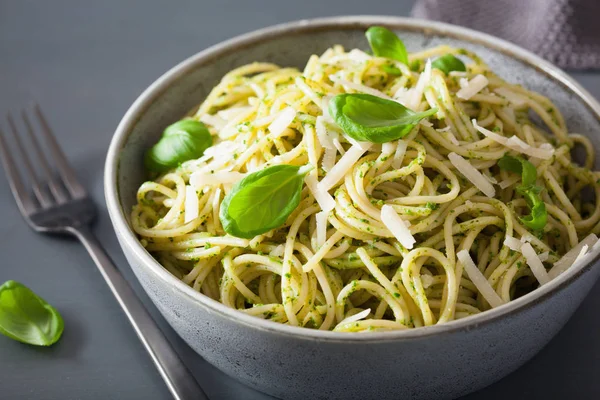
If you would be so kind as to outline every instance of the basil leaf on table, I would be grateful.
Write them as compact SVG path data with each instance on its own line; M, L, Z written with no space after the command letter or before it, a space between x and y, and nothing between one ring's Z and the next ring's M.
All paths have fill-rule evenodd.
M248 175L236 184L222 202L219 217L224 229L229 234L241 238L249 239L283 225L290 214L296 209L300 201L304 177L313 167L309 165L300 167L288 165L275 165Z
M177 122L169 126L165 129L161 138L152 148L148 150L145 156L145 165L148 170L160 173L165 172L180 165L183 162L200 157L208 147L212 146L212 136L204 124L199 121L186 119Z
M441 70L444 74L448 75L451 71L455 71L466 72L466 67L463 62L452 54L446 54L446 55L439 57L432 62L431 67Z
M539 195L542 189L535 185L537 178L537 171L534 165L530 162L520 157L516 157L505 155L498 162L499 168L521 175L521 184L517 188L517 192L523 195L531 211L529 215L519 218L523 224L531 229L539 231L543 229L547 222L547 212L545 204Z
M0 286L0 333L10 338L23 343L40 346L49 346L58 341L62 334L64 327L63 319L56 309L25 286L18 282L10 280Z
M435 113L438 109L433 109L417 113L397 102L368 94L341 94L333 97L329 103L329 111L334 120L347 135L356 140L377 143L383 143L399 139L408 134L419 121Z
M389 58L403 63L408 65L408 55L404 43L391 31L386 28L379 26L373 26L368 29L365 34L375 56Z

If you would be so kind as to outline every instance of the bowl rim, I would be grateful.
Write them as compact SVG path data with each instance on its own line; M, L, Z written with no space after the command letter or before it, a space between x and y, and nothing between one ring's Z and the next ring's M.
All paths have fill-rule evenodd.
M544 286L499 307L475 315L442 324L412 329L376 332L365 334L316 330L286 325L254 317L233 309L194 290L162 267L141 244L128 223L119 199L117 183L120 151L128 139L129 133L140 117L159 95L166 91L169 86L190 71L236 49L284 35L298 35L315 31L363 29L372 25L382 25L394 29L422 32L428 35L442 35L485 46L514 58L546 75L561 84L579 98L600 121L600 105L591 94L559 68L528 51L506 41L478 31L445 23L411 18L367 15L319 18L299 20L275 25L240 35L212 46L191 56L170 69L150 85L132 104L120 122L111 141L106 158L104 176L104 189L108 212L122 247L126 247L155 278L161 280L175 291L180 292L206 311L227 318L233 323L243 324L250 328L307 340L343 342L374 342L418 339L443 333L451 333L468 330L497 321L512 314L521 313L563 290L582 275L590 271L594 265L600 261L600 253L591 261L568 270Z

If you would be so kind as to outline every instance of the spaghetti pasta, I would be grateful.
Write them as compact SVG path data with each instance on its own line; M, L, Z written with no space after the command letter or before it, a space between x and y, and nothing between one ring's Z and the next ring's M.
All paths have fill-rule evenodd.
M413 328L441 323L477 314L537 288L541 275L546 283L550 267L558 261L584 238L600 234L600 173L589 171L594 162L594 149L587 137L569 132L558 109L546 97L500 79L475 53L443 46L408 55L410 65L334 45L320 56L312 55L303 71L265 63L248 64L227 73L190 118L206 123L215 144L199 158L188 161L140 186L130 220L142 243L168 271L199 292L241 312L280 323L313 328L349 332ZM247 175L273 165L314 166L306 177L299 204L281 227L251 238L239 238L226 234L218 215L224 199L234 185ZM416 112L437 109L436 113L417 124L403 138L379 144L357 142L346 135L327 109L332 97L344 93L365 93L397 102ZM499 167L497 162L506 155L523 157L536 169L535 190L548 215L543 229L533 230L525 224L529 203L519 175ZM433 67L428 59L448 54L470 59L465 72L447 74ZM586 155L581 167L571 157L571 148L580 143ZM543 127L531 122L530 113L543 122ZM598 238L585 241L590 249Z

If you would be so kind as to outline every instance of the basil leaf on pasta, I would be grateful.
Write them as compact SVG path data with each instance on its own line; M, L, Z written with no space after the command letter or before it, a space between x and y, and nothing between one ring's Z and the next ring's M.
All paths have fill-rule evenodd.
M542 230L547 223L547 212L545 204L541 199L538 193L533 190L529 190L522 193L527 203L531 210L529 215L519 218L522 223L526 226L533 230L538 231Z
M19 282L9 280L0 287L0 333L10 338L23 343L40 346L49 346L60 340L64 327L64 322L57 310L28 288Z
M290 214L296 209L300 201L304 177L311 170L312 166L275 165L253 173L247 176L236 184L231 191L224 199L221 205L219 217L225 231L234 236L248 239L264 233L283 225Z
M155 172L161 173L176 167L182 163L189 160L199 158L203 154L206 149L212 145L212 136L206 127L202 122L194 120L187 119L176 122L165 129L161 138L152 148L148 150L145 156L145 165L148 170Z
M383 143L399 139L408 134L419 121L435 113L438 109L431 109L424 112L416 113L399 103L368 94L343 94L334 96L329 103L329 112L335 121L347 135L356 140L377 143Z
M517 192L523 195L531 211L530 215L519 218L522 223L531 229L535 230L539 230L543 229L547 222L547 212L545 204L539 195L542 189L535 185L537 178L537 171L534 165L521 157L516 157L505 155L498 162L499 168L521 175L521 184L517 188Z
M452 71L456 71L465 72L466 68L463 62L452 54L446 54L436 59L432 62L431 67L441 70L444 74L448 75Z
M403 63L408 65L408 55L404 43L393 32L386 28L379 26L373 26L368 29L365 34L369 42L371 48L375 56L389 58Z
M501 169L522 175L522 186L528 186L535 185L537 178L537 171L534 165L530 162L526 160L521 157L516 157L505 155L497 162Z

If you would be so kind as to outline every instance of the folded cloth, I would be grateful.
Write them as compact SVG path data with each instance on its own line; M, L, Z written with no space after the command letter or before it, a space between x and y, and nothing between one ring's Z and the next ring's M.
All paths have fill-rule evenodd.
M413 17L437 20L467 27L494 35L515 43L536 53L563 68L581 69L600 68L600 0L418 0L413 9Z

